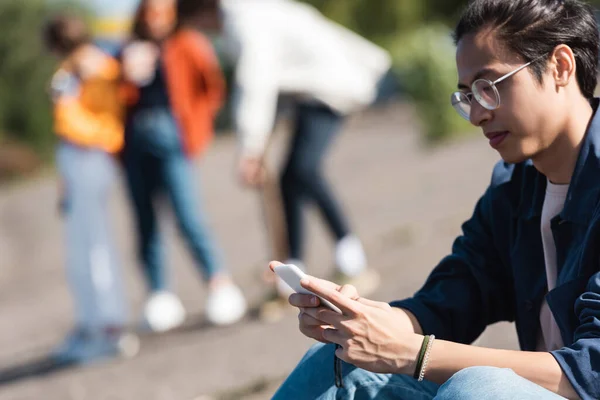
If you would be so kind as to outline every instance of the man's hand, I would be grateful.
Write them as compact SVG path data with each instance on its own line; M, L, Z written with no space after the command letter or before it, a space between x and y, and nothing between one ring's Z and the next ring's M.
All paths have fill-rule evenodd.
M242 156L239 161L238 170L240 181L245 185L251 187L259 187L265 182L266 172L264 164L262 157L254 157Z
M357 297L353 298L341 293L332 283L309 277L301 282L303 287L331 302L342 310L343 315L322 307L304 307L303 311L306 315L304 325L301 320L301 329L307 336L314 337L320 334L324 342L336 343L343 348L336 350L336 355L341 359L358 367L376 373L392 373L413 374L423 337L415 333L409 318L398 318L398 311L386 303L364 299ZM289 298L292 305L300 304L296 299Z
M320 300L317 296L304 294L294 293L289 297L289 303L293 306L299 308L299 329L305 336L324 343L330 343L322 337L324 330L332 327L328 324L320 321L309 315L306 311L311 308L329 310L320 304ZM359 295L355 287L351 285L341 286L331 282L312 277L310 278L320 281L323 285L335 290L351 299L358 299ZM283 264L274 261L268 265L273 272L275 266Z

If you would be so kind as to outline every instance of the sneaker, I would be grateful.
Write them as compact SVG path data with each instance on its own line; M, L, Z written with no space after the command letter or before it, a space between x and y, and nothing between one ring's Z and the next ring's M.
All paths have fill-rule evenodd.
M212 324L218 326L223 326L232 324L239 321L245 315L247 308L247 304L242 292L233 282L224 282L216 285L212 288L209 288L209 292L206 304L205 314L208 321Z
M76 328L68 334L61 344L51 352L50 357L55 363L68 363L77 358L79 350L84 348L87 342L89 341L88 336L90 336L86 330L80 328Z
M338 241L335 247L335 262L338 270L349 276L357 276L365 270L367 266L366 256L361 242L355 235L348 235Z
M340 285L344 285L349 284L355 287L361 297L369 297L379 287L380 281L380 276L378 272L372 269L364 269L362 272L354 276L350 276L339 271L334 274L332 281Z
M139 351L140 345L137 336L127 333L123 329L110 328L97 331L92 331L81 329L75 329L55 351L53 351L50 357L56 363L60 365L81 364L88 364L110 358L118 357L133 358Z
M152 294L148 299L144 307L144 325L153 332L161 333L172 330L182 325L185 320L185 310L179 298L173 293L165 291L160 291Z

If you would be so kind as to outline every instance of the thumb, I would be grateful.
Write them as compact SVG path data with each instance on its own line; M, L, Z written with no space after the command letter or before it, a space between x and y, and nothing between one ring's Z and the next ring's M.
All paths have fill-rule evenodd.
M270 270L274 272L274 268L281 265L285 265L284 264L278 261L271 261L269 264L269 266Z

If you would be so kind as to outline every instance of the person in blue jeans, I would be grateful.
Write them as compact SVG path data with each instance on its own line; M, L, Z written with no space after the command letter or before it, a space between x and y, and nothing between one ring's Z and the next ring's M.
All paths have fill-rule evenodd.
M301 286L339 307L341 315L321 306L317 296L293 294L288 301L300 309L299 322L301 333L322 343L313 346L275 394L273 399L577 399L600 399L600 193L600 99L595 97L600 38L592 7L580 0L471 0L464 11L453 34L457 45L458 91L451 95L451 103L459 114L479 128L502 159L493 170L491 181L449 254L434 269L421 289L412 297L389 303L367 300L351 285L344 286L309 276ZM500 321L514 321L521 350L500 350L471 345L488 326Z
M110 226L109 196L115 177L115 165L114 154L122 148L123 140L122 104L118 93L120 69L118 62L92 42L83 19L67 14L52 18L43 31L48 49L60 58L60 65L53 77L49 88L53 106L54 130L59 139L56 152L56 162L61 180L60 189L59 209L65 222L66 264L67 279L73 296L75 309L74 327L63 343L52 352L51 358L58 363L86 363L113 356L134 354L137 350L137 338L127 333L127 306L120 266Z
M242 318L246 310L246 303L241 291L234 283L224 267L222 258L198 197L197 178L193 175L192 158L196 150L190 148L199 135L189 129L189 120L182 119L183 111L198 119L209 114L212 119L218 108L203 91L211 85L195 85L202 80L208 81L201 71L193 71L188 75L189 70L176 70L183 66L178 60L212 57L207 45L205 54L190 53L189 57L177 58L175 63L167 63L174 59L165 55L168 43L173 50L173 39L185 23L175 18L177 14L174 0L148 0L142 2L136 18L132 40L124 46L121 56L127 81L135 86L137 91L136 101L128 108L126 120L125 145L122 157L137 222L139 253L150 292L144 311L144 322L147 327L158 332L170 330L184 323L185 312L180 300L171 290L160 237L157 216L157 201L164 194L172 206L181 232L208 287L208 295L205 310L207 320L214 325L232 324ZM190 51L197 49L194 45L209 42L189 32L178 36L178 43L192 43ZM179 101L184 91L198 90L200 108L194 108L191 102ZM183 76L191 79L177 93L173 89ZM193 10L193 4L188 1L179 3L186 11ZM212 134L212 122L206 118L207 126L203 134ZM213 75L220 74L214 61ZM174 105L186 105L183 110ZM189 18L194 12L184 16Z

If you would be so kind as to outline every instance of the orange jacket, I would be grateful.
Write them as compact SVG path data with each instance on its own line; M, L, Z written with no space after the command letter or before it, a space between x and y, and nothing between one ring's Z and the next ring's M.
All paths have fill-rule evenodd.
M218 60L211 43L204 35L197 31L190 29L180 29L162 45L162 61L164 65L167 89L172 110L181 131L184 150L188 156L196 156L205 150L214 136L214 121L219 110L223 104L225 96L225 81ZM135 104L140 94L137 90L128 85L125 90L130 103Z
M123 103L120 93L120 65L114 58L107 56L102 58L102 63L94 73L84 79L79 78L69 67L62 67L54 76L51 87L54 103L53 115L55 133L70 142L85 147L99 148L110 153L117 153L124 145Z

